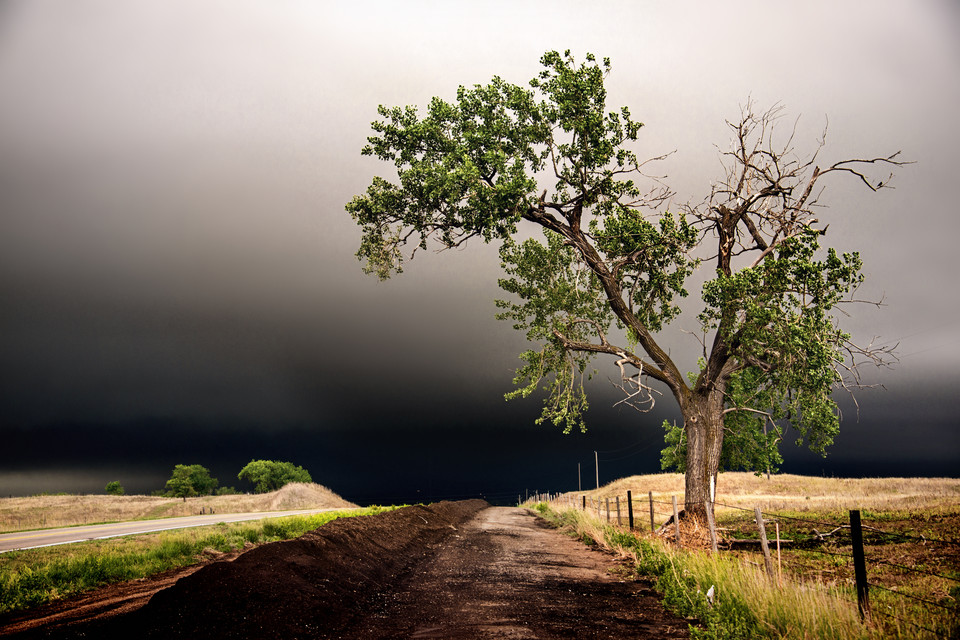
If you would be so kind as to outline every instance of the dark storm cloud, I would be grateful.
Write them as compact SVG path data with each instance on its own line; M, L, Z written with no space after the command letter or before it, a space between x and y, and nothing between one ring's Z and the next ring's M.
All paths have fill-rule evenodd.
M465 3L289 3L145 2L117 4L92 1L0 4L0 395L0 427L9 443L0 466L24 481L31 469L67 469L90 478L126 463L149 485L174 463L207 457L223 476L252 457L304 455L363 498L377 495L364 476L387 477L407 495L444 479L466 491L490 490L483 478L526 485L539 477L569 478L568 468L594 451L644 445L644 453L617 463L621 472L656 470L660 420L675 417L668 398L647 417L618 410L603 368L593 401L591 434L565 438L549 427L534 428L536 401L503 403L524 339L495 319L496 248L479 245L440 255L422 252L403 276L382 284L364 276L353 256L360 235L342 206L388 166L359 155L377 104L424 104L432 95L452 96L457 85L485 82L495 73L520 84L534 75L543 50L566 47L611 56L610 103L627 104L644 123L640 156L678 150L663 166L681 201L703 198L718 170L716 145L727 144L724 123L751 94L761 107L780 100L801 119L797 146L810 149L829 114L830 130L824 158L903 151L921 163L897 172L895 190L873 195L841 182L829 185L831 233L840 246L863 250L869 278L861 297L886 299L886 309L859 308L847 324L858 340L903 341L899 368L870 375L888 391L864 396L860 422L846 421L834 456L853 470L881 460L931 461L941 471L960 458L950 400L960 348L954 334L960 314L951 262L957 229L952 191L960 84L957 10L951 3L809 4L801 11L744 1L734 8L611 2L585 9L574 3ZM674 330L673 350L689 370L696 367L695 322L683 318ZM797 463L842 474L842 468L793 453ZM529 460L528 447L567 471ZM0 492L14 480L0 472Z

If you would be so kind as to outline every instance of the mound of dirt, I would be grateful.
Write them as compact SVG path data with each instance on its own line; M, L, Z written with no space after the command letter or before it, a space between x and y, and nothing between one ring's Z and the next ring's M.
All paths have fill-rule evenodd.
M153 596L146 606L132 613L100 622L43 631L42 637L65 638L188 638L195 639L336 637L335 632L364 615L364 603L427 555L479 511L489 506L484 500L458 501L408 507L376 516L339 519L293 540L259 546L231 562L219 562L206 566Z

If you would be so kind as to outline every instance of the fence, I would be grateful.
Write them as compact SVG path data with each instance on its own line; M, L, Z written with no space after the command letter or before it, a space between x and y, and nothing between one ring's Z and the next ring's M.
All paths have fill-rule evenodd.
M866 549L888 544L890 540L901 540L959 550L960 541L910 535L865 525L859 510L849 510L849 521L842 523L808 519L776 513L763 513L759 506L751 509L715 501L714 506L751 513L757 528L758 539L728 539L723 541L724 550L759 544L766 573L774 580L781 580L784 561L781 551L784 546L800 548L809 553L840 559L844 562L852 561L858 610L864 620L875 614L888 617L936 637L952 637L913 621L904 619L881 609L871 607L870 591L892 595L942 616L956 616L956 607L901 591L897 587L880 584L868 579L868 567L884 565L898 571L941 580L954 585L960 585L960 574L956 571L933 571L921 566L909 566L866 553ZM670 538L679 546L703 547L705 541L697 535L683 534L677 497L672 495L669 502L654 499L653 491L638 499L629 490L623 499L619 496L597 499L581 494L537 494L529 498L534 502L548 502L560 507L580 509L594 514L602 521L632 530L645 530L649 521L650 532ZM713 508L707 508L709 544L713 552L718 552L721 545L713 517ZM810 525L813 532L804 537L798 536L795 527L789 539L781 538L780 524L787 522L796 525ZM850 553L828 550L828 542L835 548L850 547ZM950 593L960 593L960 587L955 587ZM775 548L776 564L771 550Z

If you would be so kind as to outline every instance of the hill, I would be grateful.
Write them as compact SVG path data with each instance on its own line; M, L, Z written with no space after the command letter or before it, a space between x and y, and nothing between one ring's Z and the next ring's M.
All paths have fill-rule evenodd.
M822 510L868 509L882 510L954 507L960 502L960 478L831 478L785 474L774 474L769 479L744 472L727 472L719 475L715 502L748 509L758 506L765 510ZM597 499L626 495L627 490L631 491L635 499L644 498L652 491L654 499L668 501L675 495L682 506L684 491L684 475L675 473L628 476L598 488L575 493Z
M348 508L357 507L324 486L312 483L291 483L276 491L262 494L245 494L195 497L186 499L150 496L74 495L57 495L7 498L0 498L0 531L13 531L30 529L191 515L207 512L227 514L297 509Z

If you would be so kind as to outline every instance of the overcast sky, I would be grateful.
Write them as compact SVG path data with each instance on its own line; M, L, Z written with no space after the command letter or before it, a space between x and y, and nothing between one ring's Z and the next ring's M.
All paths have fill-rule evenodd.
M792 119L800 115L796 147L812 150L827 121L830 127L821 162L902 152L917 163L898 170L891 189L875 194L832 175L823 198L832 245L862 251L868 280L859 297L884 300L884 308L858 307L843 322L859 342L899 343L900 365L869 377L886 388L859 394L859 416L847 400L841 435L827 459L789 450L785 471L845 475L958 474L960 443L955 406L960 375L960 309L955 250L960 224L956 195L960 141L960 10L955 2L525 2L63 1L0 2L0 434L0 494L98 490L115 478L134 491L159 488L175 463L204 463L227 485L251 457L283 458L308 467L317 480L352 500L379 501L576 488L576 463L593 472L593 450L601 450L601 479L657 471L662 419L678 417L667 397L647 416L615 408L607 364L593 387L589 434L564 436L550 426L535 427L537 400L504 402L524 339L494 317L499 267L495 247L478 244L456 252L419 255L402 276L384 283L363 275L354 255L360 236L343 205L391 167L359 155L378 105L421 105L497 75L522 85L539 72L539 56L551 49L610 56L609 107L627 105L644 126L636 152L643 157L676 151L663 166L679 203L701 200L722 174L716 150L729 142L726 124L749 98L762 108L782 101ZM696 368L695 313L676 322L669 343L687 369Z

